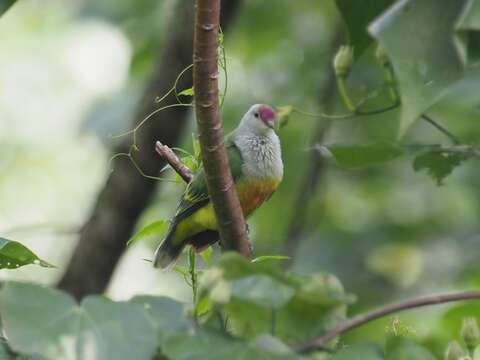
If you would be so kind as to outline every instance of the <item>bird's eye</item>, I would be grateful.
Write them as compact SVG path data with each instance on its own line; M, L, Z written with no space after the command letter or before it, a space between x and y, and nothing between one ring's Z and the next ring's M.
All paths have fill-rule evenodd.
M255 112L254 115L257 119L259 117L259 113L257 112Z

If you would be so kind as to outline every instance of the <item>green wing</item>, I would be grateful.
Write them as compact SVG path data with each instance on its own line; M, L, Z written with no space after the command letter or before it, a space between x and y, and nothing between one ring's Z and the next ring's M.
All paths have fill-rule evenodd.
M180 201L173 222L177 223L186 218L200 208L208 204L210 200L209 197L205 179L205 175L203 167L201 167L187 187ZM226 145L227 153L233 178L235 182L241 175L242 171L241 167L243 162L240 151L230 138L227 138Z

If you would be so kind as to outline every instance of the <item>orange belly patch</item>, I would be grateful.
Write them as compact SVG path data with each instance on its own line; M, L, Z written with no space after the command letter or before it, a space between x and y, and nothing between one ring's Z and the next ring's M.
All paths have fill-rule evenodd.
M243 211L245 216L248 216L261 205L264 201L268 199L269 197L278 186L278 181L272 178L268 178L264 179L258 179L247 181L244 180L237 183L236 188Z

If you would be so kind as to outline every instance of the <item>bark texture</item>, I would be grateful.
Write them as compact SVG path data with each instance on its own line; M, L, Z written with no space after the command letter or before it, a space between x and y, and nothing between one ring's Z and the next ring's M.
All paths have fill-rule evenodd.
M199 133L199 138L208 191L216 214L222 246L225 250L235 250L246 256L250 256L250 247L246 230L246 224L231 174L224 142L224 135L219 108L218 85L218 40L220 5L220 0L196 0L196 7L193 63L194 67L195 109Z
M89 294L103 292L107 286L114 270L126 247L126 243L131 236L138 218L150 201L158 183L142 177L128 160L117 160L115 164L115 171L111 173L99 195L91 215L82 230L79 241L64 275L57 286L72 294L75 298L80 299ZM146 89L133 123L136 124L158 107L154 100L156 96L161 94L172 85L179 73L192 62L192 40L194 13L193 4L188 1L180 1L175 18L181 20L181 24L172 22L170 37L163 48L150 82ZM135 153L135 160L147 174L157 174L165 164L165 160L158 156L154 149L155 141L160 138L165 145L173 146L178 142L187 119L188 112L187 108L176 108L159 112L140 129L137 138L140 152ZM222 26L225 30L239 4L240 0L226 0L222 20ZM127 140L114 149L114 153L128 152L131 140ZM179 85L182 89L191 86L192 77L187 74Z
M192 172L182 161L175 153L171 148L163 144L158 140L155 145L155 149L157 153L165 159L165 160L178 175L188 184L192 179L194 174Z

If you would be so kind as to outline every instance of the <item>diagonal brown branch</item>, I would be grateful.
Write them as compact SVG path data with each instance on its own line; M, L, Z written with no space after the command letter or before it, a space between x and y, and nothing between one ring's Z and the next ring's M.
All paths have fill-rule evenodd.
M458 293L439 295L434 295L416 298L399 303L385 306L366 313L357 315L339 325L323 335L312 339L293 348L296 352L303 353L309 352L318 349L324 348L329 341L338 336L352 329L374 320L396 312L430 305L439 304L457 301L480 299L480 291L467 291Z
M219 107L218 84L218 39L220 8L220 0L196 0L193 63L193 71L195 95L195 110L199 133L199 139L207 186L216 216L223 249L238 251L246 256L250 256L250 247L246 232L246 226L239 200L234 185L224 144L224 136Z
M171 148L163 144L158 140L155 145L155 149L158 154L162 156L167 163L171 166L174 171L176 171L185 182L188 183L192 180L193 174L191 170L181 160L174 152Z

